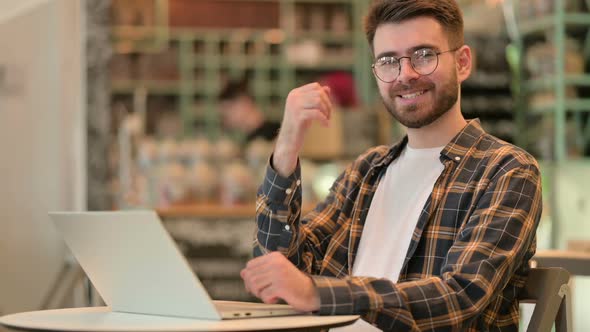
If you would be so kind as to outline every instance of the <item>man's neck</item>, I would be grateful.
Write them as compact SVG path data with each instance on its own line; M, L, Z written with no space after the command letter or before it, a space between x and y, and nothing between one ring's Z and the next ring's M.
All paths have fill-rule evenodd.
M424 148L431 148L445 146L465 127L467 123L460 111L460 107L457 105L454 107L431 124L421 128L407 128L408 142L410 147L419 149Z

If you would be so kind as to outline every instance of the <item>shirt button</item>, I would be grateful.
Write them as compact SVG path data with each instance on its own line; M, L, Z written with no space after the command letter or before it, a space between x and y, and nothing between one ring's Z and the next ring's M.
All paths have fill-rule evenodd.
M462 159L459 157L455 157L456 162L457 161L460 161Z
M291 194L292 193L292 189L291 188L287 188L286 191L287 194Z
M284 229L285 231L289 231L290 230L290 226L289 225L285 225Z

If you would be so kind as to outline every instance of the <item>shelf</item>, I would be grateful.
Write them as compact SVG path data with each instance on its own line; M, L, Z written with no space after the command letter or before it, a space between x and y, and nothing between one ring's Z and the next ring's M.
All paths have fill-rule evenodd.
M147 90L148 94L157 95L202 95L209 91L210 87L204 86L201 82L194 80L181 82L172 80L168 81L140 80L113 80L111 83L111 89L114 94L132 94L139 89L143 87Z
M244 27L236 28L218 28L195 27L170 27L168 31L171 39L177 39L209 40L219 39L220 40L229 40L231 37L242 36L244 40L252 40L261 39L266 31L275 30L277 28L248 28Z
M481 89L509 89L510 85L510 78L508 73L494 73L478 72L476 71L466 80L462 83L462 87L468 88Z
M138 39L145 36L152 37L158 33L169 31L166 28L157 26L142 26L124 25L115 26L111 27L111 32L116 35L122 35L126 38L134 39Z
M166 81L132 80L113 80L111 83L111 89L113 94L123 94L128 95L133 94L141 88L145 88L148 94L155 95L185 95L189 96L194 95L210 95L215 93L215 91L208 91L212 86L204 86L199 80L184 81L181 86L180 81ZM265 97L278 96L281 94L280 83L273 81L269 81L265 86L265 87L261 92L255 89L250 93L255 97Z
M250 92L266 109L283 108L269 106L280 105L292 88L330 71L345 71L354 75L363 85L359 93L364 102L373 102L369 98L373 89L370 70L360 70L370 66L366 58L357 56L357 46L366 47L364 39L360 37L357 24L369 6L368 2L355 0L261 0L278 5L278 25L267 26L252 24L248 27L223 27L219 24L175 24L172 19L173 12L163 12L168 19L149 26L120 25L112 27L110 32L113 43L118 47L118 51L128 57L147 54L163 57L167 69L175 68L178 78L174 81L150 80L139 77L157 76L158 70L145 74L121 76L121 80L112 79L110 92L114 95L133 96L141 87L150 95L175 97L183 123L194 121L194 103L201 103L205 105L198 110L205 116L204 127L211 128L207 135L214 140L219 134L219 115L215 111L219 92L227 80L248 77L251 81ZM319 45L320 55L315 58L316 62L305 62L311 57L307 53L297 58L291 47L298 47L298 42L309 38ZM324 25L313 24L309 18L295 20L296 12L306 12L310 10L324 12ZM332 20L332 11L346 13L346 24ZM183 125L183 136L195 135L194 125ZM269 112L269 118L282 116L282 112ZM129 69L142 70L147 68L140 67ZM328 23L336 28L327 28ZM135 65L131 59L124 59Z
M254 204L232 205L206 204L187 204L183 205L176 205L168 207L155 209L160 217L164 219L171 218L196 218L219 219L246 219L251 218L254 220L256 208ZM315 206L315 204L308 204L303 207L303 213L310 212Z
M332 32L328 31L296 31L292 38L296 41L307 40L315 40L330 43L330 42L335 43L349 44L353 44L354 40L353 33L351 31L340 34L336 34Z
M513 108L509 109L501 108L503 109L495 108L482 109L466 107L462 105L461 110L464 115L470 118L474 118L475 117L485 119L486 121L493 120L495 121L500 120L512 120L514 116Z
M214 56L210 56L196 55L187 61L187 65L194 68L208 68L213 63L217 67L221 69L231 69L235 68L242 69L258 68L267 69L279 69L281 65L283 65L284 60L279 56L271 56L257 55L251 54L253 55L241 56L224 55Z
M159 208L156 210L161 218L178 218L187 217L210 218L249 218L255 215L255 205L245 205L227 206L212 204L189 204L187 205L176 205L163 208Z
M352 70L354 65L352 60L342 59L343 58L338 59L334 57L331 61L329 58L324 57L322 61L315 63L308 63L310 64L302 63L289 63L289 67L290 66L296 69L303 70Z
M176 81L172 80L166 81L144 80L111 80L111 89L113 93L131 94L143 87L151 94L170 95L175 95L180 94L181 89L181 85Z
M555 26L557 19L557 15L549 15L530 20L524 21L519 24L519 32L523 35L531 34L538 32L542 32ZM565 25L585 25L590 26L590 14L574 13L568 13L564 15L564 19Z
M590 111L590 98L579 98L575 99L567 99L565 103L565 111L581 112ZM555 103L548 103L547 105L539 106L531 106L530 108L531 112L539 114L545 113L549 113L554 111L556 107Z
M282 0L283 2L296 3L303 3L322 4L349 4L351 0Z
M553 75L540 79L534 79L524 82L525 89L529 92L539 91L553 89L556 83L556 79L554 75ZM578 74L576 75L566 75L564 82L566 86L590 86L590 75L584 75Z

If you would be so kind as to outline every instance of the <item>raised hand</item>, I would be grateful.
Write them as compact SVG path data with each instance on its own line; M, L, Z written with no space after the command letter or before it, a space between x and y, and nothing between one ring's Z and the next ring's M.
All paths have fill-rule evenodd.
M273 167L281 176L288 176L295 170L299 153L302 147L306 131L314 121L317 121L327 128L329 124L333 108L330 97L330 89L326 86L322 86L318 83L311 83L295 89L291 91L287 97L283 119L279 135L278 136L273 157Z

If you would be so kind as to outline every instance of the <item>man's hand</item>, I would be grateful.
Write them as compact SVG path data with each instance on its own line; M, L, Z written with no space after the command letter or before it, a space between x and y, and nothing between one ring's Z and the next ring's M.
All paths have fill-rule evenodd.
M313 121L317 121L326 127L329 126L329 122L333 108L330 97L330 87L322 86L318 83L311 83L295 89L291 91L287 97L283 119L280 131L277 140L273 157L273 167L281 176L288 176L295 170L298 156L303 144L305 134Z
M265 302L273 304L282 299L298 311L307 312L319 310L320 304L319 295L315 286L310 277L298 269L282 254L278 252L273 252L266 255L258 257L248 262L246 266L240 274L248 291Z

